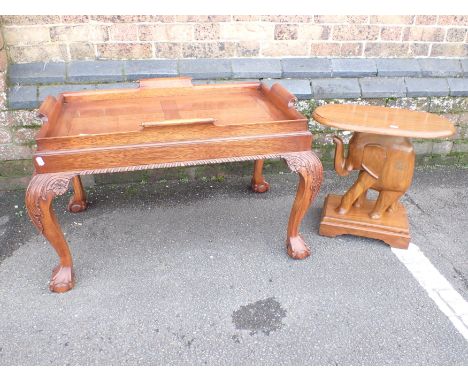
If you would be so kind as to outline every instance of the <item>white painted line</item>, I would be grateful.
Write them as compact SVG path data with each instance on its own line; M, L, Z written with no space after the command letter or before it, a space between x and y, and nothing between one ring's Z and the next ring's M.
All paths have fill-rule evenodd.
M439 308L450 320L463 337L468 341L468 302L458 293L438 270L434 266L419 248L411 242L407 250L392 247L391 250L406 267L424 289Z

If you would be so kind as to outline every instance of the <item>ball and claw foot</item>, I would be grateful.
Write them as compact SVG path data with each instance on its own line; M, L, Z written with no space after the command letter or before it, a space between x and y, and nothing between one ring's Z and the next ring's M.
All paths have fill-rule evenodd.
M269 183L265 181L259 182L261 183L256 183L252 181L251 186L252 191L258 193L262 193L267 192L270 188Z
M69 212L76 213L82 212L83 211L87 209L87 202L82 200L76 200L72 197L69 202L68 204L68 208Z
M67 292L73 288L75 283L74 277L74 273L72 267L67 267L59 265L53 269L51 280L50 279L49 288L52 292L61 293Z
M295 237L291 237L287 239L287 252L290 257L294 259L304 259L309 256L310 256L310 249L305 243L301 236L297 236Z

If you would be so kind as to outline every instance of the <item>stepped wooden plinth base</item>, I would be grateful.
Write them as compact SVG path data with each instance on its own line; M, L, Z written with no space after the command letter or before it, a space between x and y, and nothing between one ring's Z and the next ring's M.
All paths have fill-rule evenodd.
M391 246L396 248L407 249L410 242L409 226L406 211L403 205L398 202L396 210L392 212L387 212L379 219L373 219L368 216L375 204L375 200L365 200L362 206L358 208L354 207L345 215L341 215L337 213L337 208L341 201L341 196L331 194L326 197L323 209L319 232L323 236L334 237L339 235L348 234L381 240Z

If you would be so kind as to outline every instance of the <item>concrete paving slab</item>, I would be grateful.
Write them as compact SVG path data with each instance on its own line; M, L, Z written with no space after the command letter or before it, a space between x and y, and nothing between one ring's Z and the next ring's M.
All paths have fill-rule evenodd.
M43 238L35 232L24 211L23 191L0 193L0 290L0 365L43 365L292 365L468 365L468 344L386 245L378 241L350 236L326 238L317 234L322 203L327 192L342 193L355 177L340 178L332 172L326 172L320 196L304 220L302 234L312 248L312 256L304 261L294 261L286 256L284 245L286 225L298 178L293 174L267 175L272 190L265 194L253 194L248 190L249 178L229 177L223 182L199 181L97 186L88 189L90 208L82 214L65 213L67 196L57 198L56 210L74 256L77 278L76 289L60 295L50 293L46 284L57 257ZM462 226L466 219L466 170L451 169L417 171L413 186L404 202L409 210L413 239L431 260L446 275L463 275L460 279L449 278L465 296L468 288L464 283L468 270L459 265L466 258L461 249L468 247ZM457 272L448 264L458 264Z

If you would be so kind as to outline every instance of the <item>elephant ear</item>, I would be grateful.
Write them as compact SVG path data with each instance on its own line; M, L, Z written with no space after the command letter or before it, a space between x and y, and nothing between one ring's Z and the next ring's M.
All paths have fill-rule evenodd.
M377 179L380 177L385 164L387 154L385 148L379 145L375 144L369 144L365 146L363 152L362 163L362 167L373 177Z

